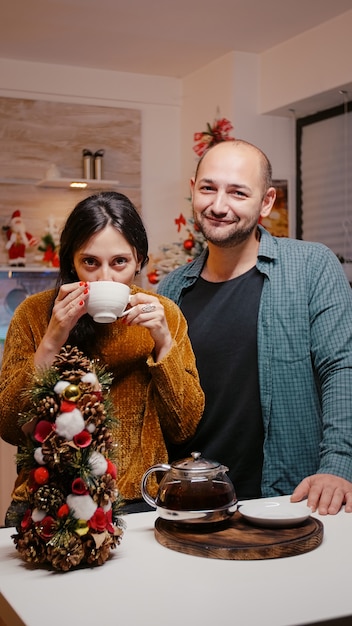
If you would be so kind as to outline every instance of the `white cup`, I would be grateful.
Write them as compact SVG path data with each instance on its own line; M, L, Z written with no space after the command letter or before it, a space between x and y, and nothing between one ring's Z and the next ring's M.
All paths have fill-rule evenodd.
M126 307L130 300L130 289L128 285L122 283L111 281L96 281L89 284L89 294L87 304L87 311L93 318L95 322L102 323L109 323L113 322L125 312Z

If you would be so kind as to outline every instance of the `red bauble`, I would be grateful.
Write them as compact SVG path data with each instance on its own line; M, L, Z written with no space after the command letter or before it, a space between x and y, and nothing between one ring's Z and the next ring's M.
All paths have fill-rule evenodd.
M159 281L159 277L156 271L147 274L148 279L151 284L157 284Z
M40 467L34 470L34 479L37 484L42 485L46 484L48 482L49 478L49 471L44 467Z
M185 240L183 244L185 250L191 250L194 246L194 242L193 238L189 238Z

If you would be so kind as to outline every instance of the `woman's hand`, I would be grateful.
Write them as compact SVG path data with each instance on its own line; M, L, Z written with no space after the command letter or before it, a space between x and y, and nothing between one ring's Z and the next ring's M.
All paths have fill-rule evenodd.
M34 358L34 362L37 367L47 367L51 365L55 357L67 340L72 329L76 324L80 317L86 313L85 303L89 294L89 284L85 282L77 282L62 285L55 301L52 313L47 330L37 350Z
M159 361L165 356L172 346L172 339L165 316L164 308L159 299L156 297L141 292L131 296L130 304L131 308L129 313L122 318L122 322L129 325L137 325L142 326L148 329L155 343L155 362Z

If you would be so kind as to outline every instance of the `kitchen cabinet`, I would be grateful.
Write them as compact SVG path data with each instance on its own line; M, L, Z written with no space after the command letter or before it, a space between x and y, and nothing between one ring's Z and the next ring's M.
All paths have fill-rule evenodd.
M0 266L0 368L2 357L3 347L6 335L7 329L16 306L26 297L31 294L48 289L53 288L56 282L58 270L53 268L38 266L18 267ZM3 525L6 511L10 503L12 490L14 485L17 473L15 455L17 451L16 447L10 445L0 439L0 526Z
M16 306L29 295L55 287L58 271L56 268L37 266L16 267L4 266L0 266L0 367L1 365L3 346L6 335L7 329Z

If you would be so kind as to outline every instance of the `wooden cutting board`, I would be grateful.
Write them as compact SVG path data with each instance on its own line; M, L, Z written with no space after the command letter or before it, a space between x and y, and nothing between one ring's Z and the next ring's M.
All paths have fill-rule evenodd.
M310 517L298 526L287 528L280 527L270 528L256 527L242 517L238 511L222 526L218 525L211 530L198 526L196 530L191 526L184 528L169 521L158 518L155 523L155 537L160 544L173 550L196 556L211 558L233 560L252 560L280 558L302 554L318 547L323 540L324 528L320 520Z

